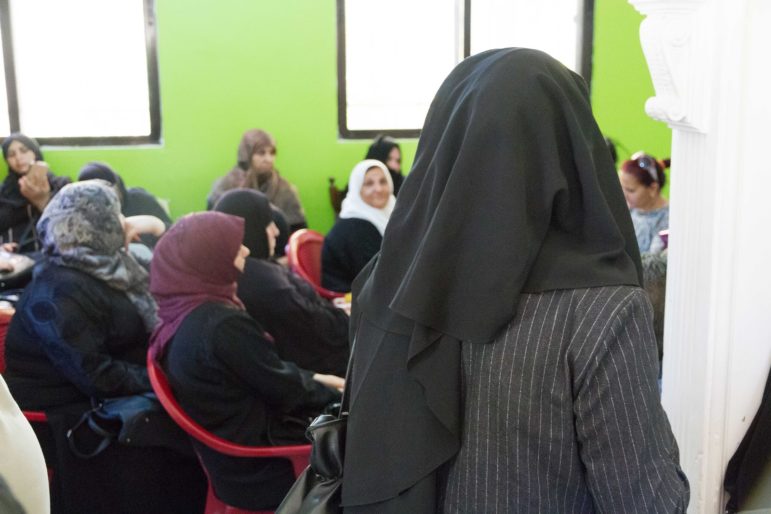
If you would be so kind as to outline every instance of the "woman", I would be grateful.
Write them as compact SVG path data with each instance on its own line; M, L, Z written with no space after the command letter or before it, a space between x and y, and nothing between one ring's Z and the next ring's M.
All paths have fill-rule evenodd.
M65 186L45 209L38 226L43 248L43 259L21 298L7 333L6 349L7 369L5 377L14 396L22 408L36 410L87 401L91 398L108 398L151 391L144 361L150 332L155 322L155 303L148 290L148 274L124 248L130 227L123 226L118 198L110 186L100 181L89 181Z
M405 177L401 174L401 150L399 145L392 137L385 135L378 135L369 147L365 159L375 159L385 164L391 177L393 185L393 195L397 196Z
M276 154L276 143L272 135L260 129L251 129L244 133L238 148L238 164L225 176L216 181L208 198L209 207L213 206L224 192L233 188L244 187L255 189L265 194L271 203L280 209L285 216L292 232L307 227L304 210L301 205L297 189L282 177L274 167Z
M668 228L669 208L668 200L661 195L661 191L665 184L666 178L664 170L668 166L668 162L659 162L654 157L639 151L629 159L623 162L619 174L622 187L631 214L640 253L659 253L664 250L665 244L659 236L659 232Z
M39 250L39 243L35 230L35 226L43 210L52 197L66 184L71 181L65 177L55 177L48 169L39 146L35 140L19 133L13 133L2 142L3 156L8 166L8 174L0 187L0 242L13 244L5 248L25 253Z
M174 393L181 405L192 418L217 435L239 444L261 446L269 444L283 426L280 422L288 415L301 417L310 412L317 412L338 398L343 382L340 378L306 371L289 362L282 361L260 325L248 315L236 293L238 276L244 270L249 251L241 242L244 238L244 219L217 212L208 212L184 216L161 238L155 250L151 274L151 289L158 301L160 322L152 337L152 353L163 365ZM293 482L293 475L289 461L278 459L242 459L222 455L200 444L195 445L220 499L227 503L249 511L275 508Z
M238 278L238 296L244 304L247 313L259 323L274 339L279 356L303 368L325 373L344 375L348 359L348 316L325 299L321 298L307 282L272 260L279 231L273 221L271 205L263 194L253 190L240 189L227 192L217 203L214 210L243 218L245 225L243 244L250 250L243 273Z
M121 205L121 212L125 217L142 216L152 216L158 218L164 225L163 231L169 228L172 222L168 214L160 204L157 199L143 188L136 187L127 189L120 175L113 170L109 165L99 162L90 162L81 168L78 175L78 181L100 179L110 183L116 187ZM140 234L140 241L149 248L154 248L159 236L151 233Z
M44 255L19 302L7 333L5 378L14 398L23 410L45 410L49 418L44 431L38 434L49 465L54 468L52 491L53 512L86 512L93 513L197 511L205 499L205 479L193 457L163 447L141 448L112 443L96 457L86 460L78 458L69 450L67 433L96 400L151 392L151 387L145 365L149 334L156 321L156 305L148 291L148 274L125 249L134 230L122 219L117 195L108 183L92 180L65 186L48 204L38 224ZM87 428L80 439L81 445L89 439Z
M482 52L458 64L439 89L422 130L414 165L402 189L378 257L356 278L351 329L355 336L342 498L346 513L521 512L685 512L689 489L677 462L677 447L658 397L656 346L650 322L650 306L640 284L641 270L632 227L610 156L591 112L587 88L581 78L544 53L524 48Z
M344 292L350 291L353 280L370 259L379 251L384 231L393 210L396 201L393 195L393 185L387 168L381 161L369 159L358 163L353 169L350 176L348 193L343 201L339 219L325 238L322 253L322 286L333 291Z

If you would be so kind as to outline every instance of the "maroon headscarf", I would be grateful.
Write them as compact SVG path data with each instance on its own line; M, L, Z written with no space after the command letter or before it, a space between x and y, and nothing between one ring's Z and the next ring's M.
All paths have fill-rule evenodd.
M158 316L160 321L151 335L150 344L154 359L162 356L166 345L173 336L187 315L197 307L206 302L222 302L243 310L243 305L236 295L238 277L240 272L233 264L241 245L244 234L244 222L242 218L218 212L206 212L190 214L178 220L160 240L155 248L150 273L150 289L158 304Z

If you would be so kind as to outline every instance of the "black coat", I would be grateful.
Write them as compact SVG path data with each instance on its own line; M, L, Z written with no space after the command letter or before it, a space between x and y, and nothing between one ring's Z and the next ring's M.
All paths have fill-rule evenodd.
M106 398L151 391L145 365L148 336L137 310L124 293L83 272L70 268L42 263L35 271L33 280L26 288L18 304L6 337L6 356L7 368L4 376L14 397L23 409L43 409L86 401L91 397Z
M19 253L27 253L37 250L37 241L35 226L41 214L20 192L18 186L18 177L9 170L9 175L0 186L0 243L15 242L19 244ZM71 181L68 177L57 177L48 172L48 179L52 197L60 189Z
M335 224L325 238L322 253L322 286L333 291L344 292L350 291L353 280L367 263L380 249L382 241L382 236L374 225L366 220L355 218L340 218Z
M266 260L247 258L245 268L238 282L238 295L244 304L248 313L273 337L279 355L282 359L290 361L305 369L341 376L345 374L348 357L348 316L329 301L320 297L311 285L282 266Z
M251 446L268 445L268 427L276 426L282 415L317 412L340 397L338 393L313 380L312 373L280 359L273 344L265 338L263 329L246 313L220 303L209 302L197 307L185 318L167 348L164 363L172 389L183 409L200 424L215 434L233 442ZM255 510L274 507L281 500L294 479L288 461L277 459L245 459L225 456L197 443L196 446L220 498L241 508Z

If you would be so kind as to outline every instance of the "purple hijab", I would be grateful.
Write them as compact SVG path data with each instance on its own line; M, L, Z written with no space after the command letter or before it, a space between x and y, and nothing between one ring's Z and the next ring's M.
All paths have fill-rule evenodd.
M150 290L157 300L159 322L150 338L151 351L155 359L162 356L166 345L189 313L202 304L209 302L221 302L243 310L243 305L236 295L239 271L233 264L242 243L244 232L244 219L214 211L187 215L176 222L160 240L155 248L150 276Z

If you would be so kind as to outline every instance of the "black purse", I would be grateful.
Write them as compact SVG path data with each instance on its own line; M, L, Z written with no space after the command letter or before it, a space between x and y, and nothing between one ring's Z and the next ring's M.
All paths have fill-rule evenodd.
M90 459L102 453L114 440L123 445L142 447L164 447L175 450L184 455L191 453L191 446L185 434L167 414L153 392L135 395L108 399L96 404L92 409L84 413L78 422L68 430L66 436L70 450L77 456L84 459Z
M346 432L349 398L349 387L353 358L353 347L346 374L346 384L338 415L323 414L315 418L306 431L306 437L311 441L312 447L309 465L298 478L274 514L338 514L342 512L341 497Z

